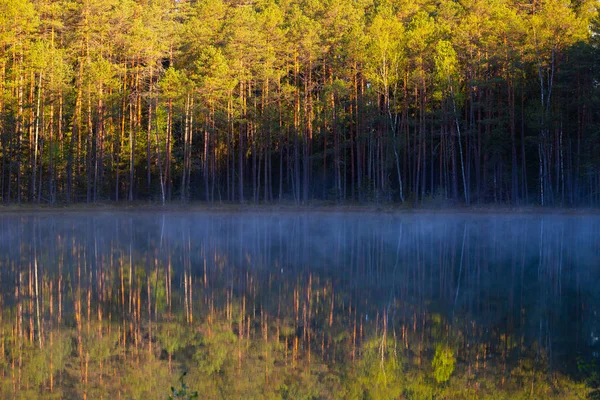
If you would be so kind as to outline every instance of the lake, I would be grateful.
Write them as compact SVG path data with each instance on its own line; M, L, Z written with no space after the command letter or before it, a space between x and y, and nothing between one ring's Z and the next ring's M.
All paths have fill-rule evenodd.
M297 399L496 398L582 398L599 395L600 321L600 216L588 215L520 215L329 213L254 213L114 212L50 213L0 214L0 398L167 399L170 395L183 399L196 391L201 399L270 398Z

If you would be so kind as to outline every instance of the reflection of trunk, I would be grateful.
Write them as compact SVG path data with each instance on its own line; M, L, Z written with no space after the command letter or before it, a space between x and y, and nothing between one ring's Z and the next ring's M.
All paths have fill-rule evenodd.
M457 302L460 292L460 286L462 275L464 261L465 249L465 245L467 237L468 224L466 221L463 230L463 234L461 250L459 264L459 273L456 285L456 289L453 306L451 323L455 322L454 321L454 316L456 308Z
M81 266L79 263L77 271L77 285L75 293L75 314L77 334L77 352L79 360L80 366L80 382L84 382L85 371L84 368L83 342L82 331L82 321L81 298ZM84 397L86 396L85 389L84 390Z
M148 320L148 355L151 359L152 355L152 312L151 295L150 274L147 270L147 298Z
M40 305L39 280L38 265L36 239L36 232L34 228L34 236L33 240L34 246L33 250L34 262L35 286L36 315L38 340L39 347L41 350L42 346L43 332L41 324L40 311Z
M133 288L133 237L130 237L129 256L129 314L131 314L133 310L133 299L135 295Z

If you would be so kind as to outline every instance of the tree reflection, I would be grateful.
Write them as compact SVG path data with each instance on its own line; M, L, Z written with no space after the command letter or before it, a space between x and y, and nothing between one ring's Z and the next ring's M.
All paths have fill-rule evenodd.
M598 285L600 258L598 218L538 216L508 217L292 214L275 216L255 215L122 215L0 216L0 392L4 397L167 398L181 371L187 371L186 384L206 398L270 397L283 398L369 398L485 396L496 397L528 396L564 398L592 393L598 345Z

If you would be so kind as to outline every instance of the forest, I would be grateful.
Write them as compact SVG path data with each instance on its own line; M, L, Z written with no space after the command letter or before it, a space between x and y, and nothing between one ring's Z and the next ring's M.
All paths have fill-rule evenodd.
M600 24L595 0L197 0L0 0L0 198L2 203L56 204L113 201L268 203L282 201L305 204L315 201L458 205L495 204L557 206L600 206Z

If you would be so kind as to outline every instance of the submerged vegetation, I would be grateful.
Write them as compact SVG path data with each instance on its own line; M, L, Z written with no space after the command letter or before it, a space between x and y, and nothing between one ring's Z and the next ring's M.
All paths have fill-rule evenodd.
M0 398L177 399L199 398L344 399L523 399L540 398L581 399L593 395L598 385L598 285L600 252L596 217L449 217L433 220L420 217L299 215L265 216L217 214L153 216L122 213L114 215L0 216Z
M277 201L308 203L314 200L445 205L499 203L515 205L594 206L600 205L600 111L599 22L595 0L514 1L510 0L252 0L0 0L0 200L4 203L60 203L110 201L154 201L189 200L267 203Z

